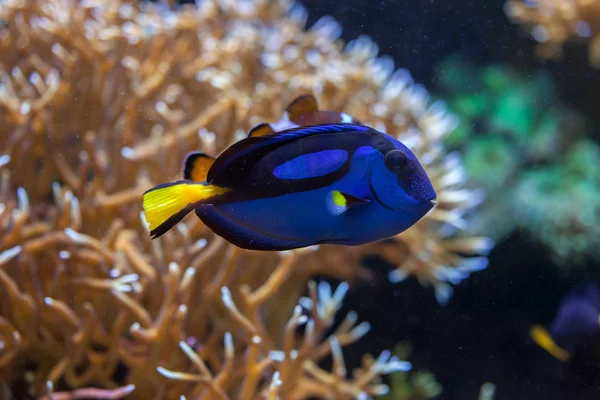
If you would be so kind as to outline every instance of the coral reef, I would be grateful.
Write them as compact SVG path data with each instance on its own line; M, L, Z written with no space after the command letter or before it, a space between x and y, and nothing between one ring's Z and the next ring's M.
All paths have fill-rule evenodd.
M365 398L386 392L379 375L410 367L386 351L376 359L366 357L364 366L348 376L341 349L368 333L368 324L355 324L358 316L351 312L337 328L333 318L349 285L341 282L333 294L328 284L311 282L316 274L350 282L370 275L360 261L365 254L380 254L398 267L389 276L394 282L414 275L424 284L433 284L440 303L449 300L452 284L487 265L485 255L493 243L487 238L464 235L468 213L482 201L477 191L466 189L460 157L447 153L441 141L457 124L440 102L430 104L425 88L414 84L406 70L394 71L392 60L377 57L378 47L365 36L345 45L338 38L341 26L326 16L307 31L305 10L289 1L208 0L173 11L162 5L120 1L82 0L12 0L2 3L0 18L6 22L0 30L0 171L0 286L4 294L0 299L0 388L3 398L27 395L59 399L80 396L95 398L172 399L181 395L197 398ZM401 138L420 157L439 195L439 206L411 230L386 242L355 248L330 246L284 253L244 252L217 238L193 216L159 240L150 241L141 212L141 193L153 184L176 178L185 153L196 148L214 156L240 137L258 121L277 121L286 103L303 92L314 92L323 108L348 112L370 125ZM333 371L322 370L318 363L328 356L333 359Z
M587 125L583 117L557 101L552 81L543 70L532 75L522 76L500 65L492 65L479 68L456 57L451 57L440 64L438 74L442 90L440 94L448 99L449 108L461 118L461 124L445 139L448 147L462 152L465 166L471 182L486 191L487 200L468 227L473 232L485 232L500 241L516 229L524 230L547 246L559 264L569 263L587 256L598 256L597 243L599 178L595 168L591 167L598 160L600 149L596 143L587 138Z
M596 69L600 68L600 1L596 0L510 0L505 3L505 13L512 22L525 25L530 32L532 36L538 43L536 52L539 57L545 59L560 57L564 43L571 41L589 41L588 55L590 64Z

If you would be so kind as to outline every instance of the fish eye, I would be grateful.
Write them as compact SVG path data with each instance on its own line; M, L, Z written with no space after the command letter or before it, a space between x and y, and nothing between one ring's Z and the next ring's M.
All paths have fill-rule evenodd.
M400 172L404 168L408 161L405 155L399 150L391 150L386 154L384 163L389 170L395 172Z

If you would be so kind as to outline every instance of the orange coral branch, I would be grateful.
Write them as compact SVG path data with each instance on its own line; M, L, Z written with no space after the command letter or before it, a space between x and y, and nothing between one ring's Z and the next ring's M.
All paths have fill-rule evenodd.
M56 392L39 398L39 400L66 400L89 399L120 399L132 393L135 389L135 385L128 385L126 386L112 390L108 390L93 388L78 389L70 392Z
M557 58L561 55L563 45L569 41L589 41L589 62L596 69L600 68L600 2L596 0L539 0L528 2L517 0L506 1L505 8L506 15L514 22L522 24L529 29L534 39L538 42L537 53L539 57L546 59Z

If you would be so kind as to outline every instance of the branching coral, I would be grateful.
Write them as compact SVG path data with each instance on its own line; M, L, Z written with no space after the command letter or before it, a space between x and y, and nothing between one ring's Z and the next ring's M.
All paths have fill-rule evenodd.
M236 374L233 362L235 351L232 335L227 332L224 337L226 360L217 378L213 379L212 374L203 361L185 342L180 342L181 348L201 374L197 375L173 372L159 367L160 373L169 378L198 384L191 391L194 398L206 391L216 398L225 398L226 389L236 377L244 382L237 389L236 398L249 399L253 398L261 376L268 367L275 365L276 369L270 382L266 381L263 391L267 398L301 399L306 398L361 398L387 392L387 387L377 381L378 375L410 369L410 364L391 356L389 351L385 351L373 363L366 359L365 367L355 372L353 381L346 381L346 369L341 349L342 345L352 343L367 332L368 324L354 326L356 317L350 313L336 331L324 343L322 340L333 321L334 316L347 289L347 284L340 285L332 295L331 289L327 283L321 283L318 288L314 282L309 282L309 297L303 297L295 308L292 318L285 325L282 350L270 350L268 358L261 360L261 353L279 341L265 335L258 314L248 316L239 311L227 287L222 288L223 302L237 324L245 331L243 337L252 338L245 353L246 365L243 371ZM321 369L315 363L330 353L333 357L334 368L332 374ZM255 308L255 292L242 296L245 310ZM301 341L295 340L295 333L300 325L305 325L305 336ZM303 315L303 305L312 317ZM307 374L307 379L300 379Z
M368 331L368 324L355 325L356 315L350 314L329 339L321 342L348 287L344 283L332 294L327 284L309 284L309 297L300 299L308 316L302 316L302 306L295 306L292 321L285 324L282 315L291 308L285 305L298 298L303 272L295 271L303 253L282 253L269 262L262 256L246 253L215 238L205 249L205 241L192 242L184 224L176 239L143 253L134 231L111 229L99 240L59 225L62 220L80 221L75 207L64 206L68 194L62 195L60 214L48 223L43 223L45 234L31 239L31 212L24 190L20 190L20 206L9 205L10 226L23 226L14 235L2 235L12 247L1 253L0 280L7 295L2 300L2 373L5 382L18 380L20 370L34 368L33 380L30 384L36 394L43 393L46 380L74 388L95 384L113 390L122 378L135 386L135 398L175 398L187 392L186 385L172 385L158 378L158 370L168 377L189 380L189 374L172 374L161 368L169 367L187 369L186 355L198 366L199 360L189 351L193 345L207 364L200 371L209 376L191 379L200 385L188 393L195 398L208 386L215 398L253 398L261 392L290 393L286 398L305 398L311 395L325 396L332 393L341 398L354 398L362 393L375 394L383 389L374 380L379 374L408 366L384 352L378 362L350 381L346 380L340 348L357 340ZM333 375L318 368L317 363L332 351L337 366ZM278 373L283 383L273 388L264 375ZM305 340L298 342L296 329L299 323L306 324ZM236 306L229 288L235 286L240 305ZM127 370L124 377L115 379L115 374L123 365ZM232 347L233 337L239 342L237 353ZM209 370L222 370L214 378ZM180 345L186 353L178 351Z
M539 44L537 50L538 56L545 59L558 57L561 53L562 48L565 43L572 40L577 41L589 40L589 56L590 64L595 68L600 68L600 0L508 0L505 5L505 11L508 17L515 23L523 24L529 28L533 37Z
M400 398L408 398L414 400L425 400L435 398L443 392L441 385L436 381L434 376L428 370L412 372L400 371L395 372L390 375L390 390L388 394L380 398L383 400L394 400ZM403 342L397 345L394 349L394 354L402 358L406 358L412 350L410 344Z
M8 22L0 32L0 145L0 286L7 295L0 298L0 376L5 387L24 388L33 395L60 398L75 395L121 396L132 391L129 398L177 398L182 394L192 397L243 398L367 397L384 391L378 376L407 365L385 353L348 378L339 348L365 335L368 325L353 326L357 316L351 313L334 334L327 333L347 284L330 296L328 286L309 283L314 274L350 281L369 274L359 263L365 253L381 254L399 267L391 276L395 281L414 274L424 283L434 283L440 302L449 299L450 285L487 264L482 255L492 246L488 239L463 237L454 232L466 225L467 214L482 198L464 187L464 175L458 156L446 154L440 140L456 125L441 103L430 105L425 89L413 83L405 70L394 72L391 60L377 57L377 46L364 36L344 46L337 38L341 27L328 17L305 30L305 10L286 1L208 1L174 12L159 5L103 0L13 0L2 3L0 18ZM176 178L185 153L195 148L216 155L259 121L277 121L285 105L299 93L314 92L323 108L349 112L366 123L399 137L417 153L434 182L441 204L410 231L386 242L357 248L328 246L282 254L245 252L229 245L192 217L160 239L151 242L141 212L141 193L153 184ZM331 353L334 361L333 373L319 369L318 362ZM308 283L308 298L299 301Z

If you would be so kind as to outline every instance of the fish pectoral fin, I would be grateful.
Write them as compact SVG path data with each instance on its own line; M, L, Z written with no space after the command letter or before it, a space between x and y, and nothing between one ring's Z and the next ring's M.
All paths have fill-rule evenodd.
M566 361L570 358L569 352L557 345L550 333L547 329L540 325L533 325L530 329L530 336L537 345L543 349L556 358L562 361Z
M330 192L329 192L326 198L326 203L328 211L333 215L337 216L342 214L351 208L363 204L367 204L371 200L359 198L346 193L339 191L335 190Z
M315 97L311 94L308 94L297 97L292 103L290 103L286 109L287 114L290 121L296 123L299 117L305 114L316 112L318 111L318 105Z
M209 205L204 205L196 208L196 214L202 221L207 226L215 233L234 245L241 248L249 250L268 251L282 251L311 246L316 243L306 243L296 239L279 237L272 236L258 231L234 221L226 216L216 207Z
M201 152L192 152L187 155L184 163L183 174L185 180L190 180L196 182L202 182L206 181L208 172L215 160L214 158L205 154Z
M270 135L274 133L276 133L275 132L271 126L267 123L261 123L250 130L247 137L254 137Z

